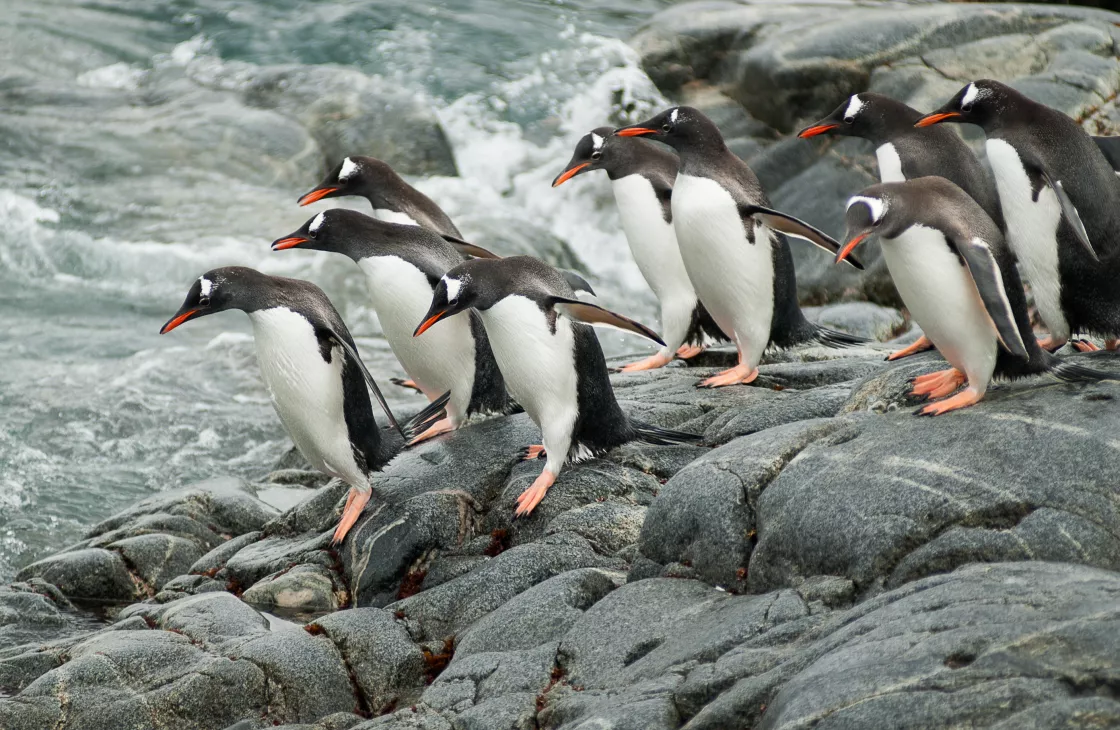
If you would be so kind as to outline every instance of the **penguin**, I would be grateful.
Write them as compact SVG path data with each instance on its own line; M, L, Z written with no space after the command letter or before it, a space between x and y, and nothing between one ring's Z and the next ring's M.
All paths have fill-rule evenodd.
M418 337L442 321L470 308L478 312L490 337L493 352L511 393L541 430L543 446L529 446L525 458L547 457L541 473L519 497L515 515L528 515L540 503L566 463L586 460L632 440L664 445L697 442L698 436L648 425L625 416L614 397L602 349L590 325L609 326L637 334L665 346L656 333L636 321L576 298L575 292L561 272L533 257L517 256L496 260L477 259L460 264L444 274L434 292L430 309L413 334Z
M808 342L844 347L864 343L865 339L833 331L808 322L797 303L793 258L783 233L801 237L835 254L840 245L822 232L797 219L773 210L753 171L727 148L716 125L694 107L676 106L645 122L616 130L615 134L624 137L648 135L675 148L679 154L679 168L674 182L671 203L672 218L684 265L700 299L720 328L734 339L738 352L739 365L700 382L700 388L752 383L758 375L757 367L767 346L787 347ZM862 265L848 258L849 263L861 269Z
M427 310L440 277L463 260L463 254L496 258L485 249L446 238L422 227L379 220L353 210L331 209L317 214L296 231L273 242L272 250L307 249L340 253L352 259L365 274L371 300L388 343L411 381L431 401L450 391L446 418L415 439L413 444L457 428L472 414L505 414L514 409L481 322L476 314L440 323L425 339L412 338L416 323Z
M1115 174L1120 175L1120 137L1116 136L1093 136L1092 139L1104 155L1113 169Z
M1013 379L1048 372L1067 382L1094 382L1109 375L1059 359L1040 347L1032 333L1025 296L1012 254L995 222L970 195L945 178L930 176L902 182L874 184L849 200L847 208L847 242L837 255L837 262L844 260L861 241L874 234L880 237L884 259L901 297L914 318L952 368L918 377L911 394L932 399L944 398L966 384L962 392L919 408L917 415L938 415L978 403L994 375Z
M863 138L874 144L881 182L897 182L932 175L948 179L966 192L980 205L1001 231L1005 230L1002 213L994 183L980 161L958 135L948 128L921 130L914 127L915 122L922 117L922 113L900 101L872 92L863 92L854 95L838 106L831 114L799 132L798 137L809 138L821 135L839 135ZM887 360L894 360L932 348L930 340L923 334L916 342L888 356Z
M614 136L612 127L600 127L581 138L568 165L553 181L553 188L580 174L593 170L605 169L611 182L623 229L636 264L659 301L661 308L661 325L666 345L654 355L622 367L623 372L660 368L669 363L675 355L688 359L703 351L705 340L725 341L729 339L718 327L698 299L682 260L672 222L670 199L678 165L677 156L664 148L639 139Z
M981 80L966 85L946 105L915 122L921 128L944 122L973 123L985 130L987 159L993 170L1006 223L1008 241L1031 287L1037 309L1050 334L1042 346L1053 350L1065 344L1075 332L1097 335L1112 341L1120 335L1120 218L1120 182L1098 144L1071 118L997 81Z
M370 157L351 156L345 158L329 172L319 186L300 197L298 203L301 207L329 197L352 196L365 197L373 207L375 217L386 221L419 226L443 235L461 239L461 234L449 217L436 203L408 183L385 162Z
M404 426L399 425L361 359L346 326L326 295L317 286L305 281L266 275L250 268L234 266L212 269L193 282L182 306L159 332L164 335L190 320L236 308L245 312L252 323L261 373L278 416L298 450L318 470L351 486L344 511L332 539L339 544L356 522L374 489L372 476L397 454L406 440L427 429L431 422L442 417L446 397L438 399ZM367 385L396 430L382 434L373 417Z

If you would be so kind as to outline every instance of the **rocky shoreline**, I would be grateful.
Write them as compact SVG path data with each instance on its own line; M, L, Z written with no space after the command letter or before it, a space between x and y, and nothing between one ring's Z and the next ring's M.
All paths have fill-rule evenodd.
M83 540L23 569L13 585L0 587L0 727L11 730L151 728L253 730L588 728L1106 727L1120 725L1120 502L1120 360L1111 354L1063 355L1117 375L1117 379L1079 387L1043 377L996 385L977 406L939 418L914 418L909 380L944 364L933 352L889 363L885 352L917 335L897 310L864 301L812 309L811 316L831 327L893 343L842 351L814 347L770 354L755 385L710 391L693 387L733 354L711 350L697 366L611 376L622 408L655 425L704 434L699 446L630 445L565 471L531 517L513 520L515 498L540 470L517 456L538 434L525 414L483 421L400 454L377 476L387 501L372 502L340 550L329 544L346 492L291 454L256 484L223 477L156 495L95 526ZM925 109L975 75L1022 79L1036 97L1079 117L1093 133L1118 133L1120 15L1083 9L989 5L738 4L706 1L671 7L632 41L661 89L710 112L771 190L776 205L835 233L844 197L873 179L871 154L858 139L815 144L788 138L798 122L822 116L845 94L871 87ZM861 279L804 254L797 270L806 301L867 297L889 305L893 292L880 265Z

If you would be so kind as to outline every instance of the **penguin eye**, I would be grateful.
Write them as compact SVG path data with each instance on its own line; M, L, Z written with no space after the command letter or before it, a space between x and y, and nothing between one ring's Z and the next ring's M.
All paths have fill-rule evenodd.
M969 103L962 104L960 108L962 112L970 112L973 106L972 102L967 102Z
M202 307L209 307L211 301L209 296L204 295L199 297L198 304Z
M597 160L601 158L601 152L597 151L595 151L590 155L590 159L595 160Z
M844 116L843 120L845 124L853 124L855 120L855 116L853 115L851 116Z
M668 133L672 131L673 127L674 126L670 123L665 123L661 128L663 132Z

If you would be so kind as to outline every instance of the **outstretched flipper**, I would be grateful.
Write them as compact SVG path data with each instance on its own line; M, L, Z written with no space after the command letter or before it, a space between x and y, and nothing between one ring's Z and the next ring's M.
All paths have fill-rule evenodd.
M392 425L407 441L408 437L397 421L383 395L353 345L333 331L328 329L327 333L333 342L339 345L359 368L367 384Z
M1000 270L992 252L986 242L979 238L967 240L954 238L953 243L962 257L976 286L988 314L996 328L1000 342L1007 351L1019 357L1026 359L1029 355L1015 320L1015 315L1007 295Z
M565 315L573 320L594 326L610 327L634 333L647 338L662 346L666 345L658 334L651 329L636 321L591 303L559 297L550 297L550 303L556 311Z
M476 258L491 259L500 259L501 257L480 246L473 244L462 239L448 234L440 234L442 238L450 243L462 254Z
M770 228L779 232L805 240L835 255L841 250L841 244L831 237L813 226L797 218L764 206L741 204L739 208L740 216L744 218L756 218ZM849 255L843 259L852 266L860 270L865 268L860 262Z

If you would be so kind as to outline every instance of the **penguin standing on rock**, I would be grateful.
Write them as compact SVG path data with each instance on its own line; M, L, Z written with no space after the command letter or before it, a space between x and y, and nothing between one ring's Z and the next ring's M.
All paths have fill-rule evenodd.
M442 321L469 308L478 311L486 328L496 359L511 393L541 430L543 445L528 448L527 459L546 455L545 469L519 497L516 515L528 515L542 500L565 463L586 460L634 439L656 444L676 444L697 441L699 436L663 429L627 418L614 398L603 353L591 325L616 327L664 344L657 334L637 322L579 299L563 273L533 257L518 256L497 260L475 260L463 263L445 273L435 290L430 309L414 333L418 337Z
M1094 382L1109 375L1061 360L1041 348L1032 334L1025 297L1013 257L995 223L970 196L954 184L940 177L922 177L911 181L873 185L850 199L847 207L848 242L836 257L842 262L860 242L872 234L880 236L884 258L901 297L916 321L953 368L917 377L912 395L944 399L966 383L968 387L957 395L926 405L917 412L922 415L938 415L974 404L982 398L993 375L1016 378L1049 372L1068 382Z
M993 170L1006 223L1009 242L1031 287L1038 310L1051 335L1042 345L1052 350L1066 343L1072 334L1081 332L1106 337L1113 349L1120 334L1120 201L1120 182L1098 144L1071 118L997 81L979 80L966 86L941 108L915 122L921 128L943 122L974 123L985 130L987 158Z
M1001 231L1005 231L1002 213L994 183L978 159L959 136L948 128L918 129L913 125L924 115L902 102L874 92L863 92L851 96L828 116L799 132L800 139L828 135L860 137L874 144L881 182L900 182L927 176L939 176L953 182L975 200ZM890 355L887 360L894 360L934 347L928 338L924 335L913 344Z
M243 266L211 269L194 282L180 310L160 330L164 335L189 320L235 308L247 313L253 326L259 365L275 409L297 449L317 469L350 485L351 490L332 541L341 542L360 515L373 490L372 473L379 470L401 450L403 441L424 430L442 415L446 398L438 399L403 427L399 426L373 379L360 358L345 324L325 294L310 282L266 275ZM373 417L367 384L397 431L382 434Z
M702 388L754 382L762 355L770 344L785 347L811 342L843 347L864 343L864 339L822 328L806 320L797 302L794 266L789 246L782 233L798 236L835 253L840 245L824 233L795 218L773 210L753 171L727 148L717 127L697 109L682 106L670 109L645 122L615 131L622 137L648 135L677 149L680 165L674 182L671 203L672 218L684 265L700 299L722 331L733 337L739 356L739 365L700 382ZM848 258L849 263L861 269L860 263Z
M686 359L702 352L706 337L720 342L728 339L715 323L698 299L682 260L673 226L670 199L678 165L677 156L664 148L639 139L615 136L611 127L601 127L581 138L568 165L553 181L555 187L578 175L591 170L606 170L611 182L624 231L635 262L661 304L661 326L666 345L654 355L622 367L625 372L659 368L669 363L675 354Z
M373 207L375 217L387 221L424 227L442 235L461 238L461 234L451 220L437 204L403 179L386 163L371 157L351 156L346 158L330 172L318 186L301 197L298 202L301 207L329 197L354 196L365 197Z
M371 299L387 341L410 379L430 401L450 391L446 418L415 438L419 442L459 427L471 414L508 413L514 408L491 350L485 329L476 314L439 323L425 339L412 338L415 325L428 309L440 277L463 260L463 254L494 258L493 254L472 244L452 243L433 232L417 226L382 221L352 210L332 209L318 214L296 231L272 243L274 251L296 248L340 253L352 259L365 273Z

